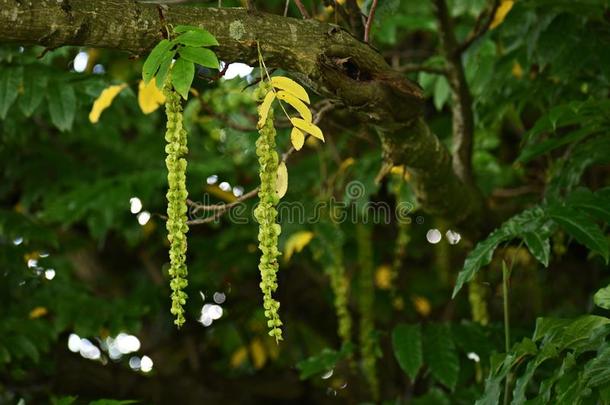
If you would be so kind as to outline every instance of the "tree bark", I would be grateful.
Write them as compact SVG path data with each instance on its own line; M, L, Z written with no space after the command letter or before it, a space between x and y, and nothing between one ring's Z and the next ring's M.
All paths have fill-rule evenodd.
M463 222L479 211L480 201L470 184L464 182L455 172L448 152L422 120L423 95L420 88L392 69L375 49L357 39L340 27L311 19L301 20L237 8L200 8L183 5L162 6L125 0L31 0L0 0L0 41L42 45L51 48L69 45L109 48L143 56L162 38L163 24L186 24L204 27L215 35L221 45L216 50L219 58L227 62L242 62L257 66L257 40L261 46L267 66L285 69L316 92L340 103L363 121L373 126L379 133L386 158L396 165L404 165L413 172L416 192L425 210L455 223Z

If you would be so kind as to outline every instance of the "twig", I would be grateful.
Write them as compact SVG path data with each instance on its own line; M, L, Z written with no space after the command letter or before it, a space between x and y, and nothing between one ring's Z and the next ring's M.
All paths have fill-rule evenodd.
M288 12L289 8L290 0L286 0L283 16L286 17L287 17Z
M378 0L373 0L370 9L365 25L364 40L365 43L369 43L370 32L375 13L378 2Z
M461 54L467 50L471 45L488 31L490 27L497 10L499 6L500 2L499 0L494 0L492 7L490 11L484 24L483 25L479 24L485 14L486 13L482 13L477 19L477 23L475 24L475 28L468 36L464 42L457 47L455 51L459 54Z
M302 4L301 0L294 0L295 3L301 14L304 19L308 19L311 18L308 12L303 4Z

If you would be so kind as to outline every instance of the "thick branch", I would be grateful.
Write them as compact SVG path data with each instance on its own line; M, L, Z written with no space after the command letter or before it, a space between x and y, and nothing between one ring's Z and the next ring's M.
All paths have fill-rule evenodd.
M215 35L221 45L216 50L220 58L227 62L244 62L255 66L257 59L256 41L260 42L268 66L280 67L288 71L317 92L348 108L358 117L377 128L384 143L402 151L418 151L417 155L406 153L400 155L390 151L385 154L395 163L413 168L419 173L417 186L425 208L454 221L468 217L475 209L468 192L464 192L465 186L452 170L448 153L421 120L423 97L420 88L389 67L378 52L339 27L310 19L303 20L234 8L230 9L198 8L181 5L165 7L164 18L168 24L185 24L203 26ZM109 48L126 51L143 56L161 39L162 26L157 5L124 0L65 0L60 2L53 0L41 0L29 2L14 0L0 0L0 41L42 45L52 48L65 45L73 45ZM444 202L448 200L455 202L448 207ZM455 206L460 206L464 209L456 213ZM446 184L439 184L440 179L445 179Z

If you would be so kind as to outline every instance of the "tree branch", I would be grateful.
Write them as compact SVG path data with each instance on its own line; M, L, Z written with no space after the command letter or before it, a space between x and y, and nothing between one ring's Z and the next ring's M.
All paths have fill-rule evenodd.
M461 54L465 52L471 45L488 31L490 27L500 3L500 0L494 0L491 8L486 16L485 22L481 26L481 20L485 17L485 13L483 13L477 18L477 22L473 30L462 44L460 44L456 50L457 53Z
M449 154L421 120L424 100L421 89L389 66L378 52L339 27L311 19L305 20L290 18L237 8L199 8L182 5L169 5L164 12L165 23L203 26L215 35L221 45L215 49L220 59L226 62L241 62L255 65L258 58L256 41L260 42L267 65L284 69L318 93L349 109L355 118L372 125L377 129L383 144L392 145L402 152L418 151L417 154L386 151L385 155L396 164L413 168L418 174L416 187L426 209L454 222L462 220L473 214L477 206L465 190L466 186L452 169ZM42 45L48 47L71 45L107 48L126 51L143 56L161 39L162 25L155 5L123 0L75 0L59 2L40 0L32 3L15 0L0 0L0 41Z
M369 14L366 20L365 26L364 41L366 43L368 43L370 38L370 33L375 14L376 8L377 8L378 0L373 0L370 9Z
M454 33L454 25L445 0L435 0L436 14L439 24L439 33L442 45L442 50L447 62L447 78L451 87L452 101L452 117L453 135L452 139L453 169L461 180L469 184L473 184L471 166L474 130L474 117L472 109L472 96L465 75L460 53L458 52L459 46Z

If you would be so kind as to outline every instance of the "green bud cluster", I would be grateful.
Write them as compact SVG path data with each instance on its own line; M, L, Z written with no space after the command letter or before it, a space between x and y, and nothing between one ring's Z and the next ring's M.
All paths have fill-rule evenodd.
M370 227L361 223L357 223L356 235L358 251L358 259L360 267L359 288L359 299L360 321L359 341L360 345L363 374L369 385L373 398L377 400L379 393L379 384L376 372L376 362L374 328L374 269L372 247L372 236Z
M183 126L183 117L180 96L172 89L171 85L165 85L164 90L167 122L165 139L167 143L165 149L167 156L165 161L168 172L168 191L166 195L168 203L166 227L170 244L170 268L169 272L171 279L170 286L172 290L171 297L172 301L171 312L175 317L174 323L179 327L185 322L183 306L186 304L187 294L183 291L188 284L187 279L186 255L187 245L186 234L188 230L187 221L187 205L186 172L187 162L184 156L188 153L187 142L187 133Z
M256 142L256 152L259 163L259 175L261 183L258 191L259 203L254 212L254 216L259 224L259 232L258 236L259 248L262 253L259 264L261 279L260 287L263 293L263 301L264 311L269 329L269 335L275 337L276 341L282 340L281 322L278 311L280 303L274 299L272 295L277 289L277 273L279 266L277 258L280 254L278 247L278 237L281 232L281 227L276 222L277 212L276 207L279 201L276 188L279 158L275 148L275 139L276 133L273 123L273 111L271 110L264 125L259 130L259 136ZM256 98L264 97L265 85L261 85L257 91Z

